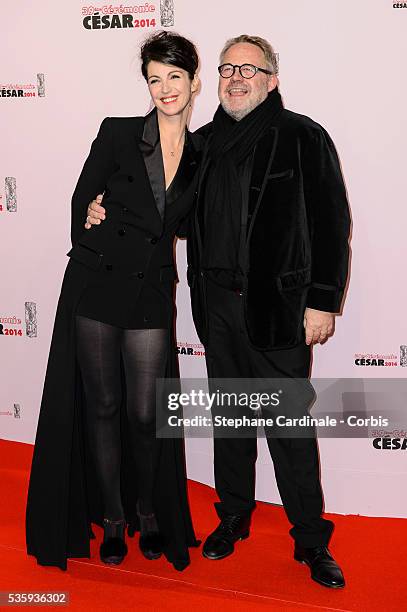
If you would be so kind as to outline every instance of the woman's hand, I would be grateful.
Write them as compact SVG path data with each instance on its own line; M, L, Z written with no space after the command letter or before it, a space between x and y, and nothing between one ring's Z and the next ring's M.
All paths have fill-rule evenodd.
M87 211L87 216L85 224L85 229L90 229L94 225L99 225L106 217L106 211L101 205L103 199L103 195L99 194L89 205Z

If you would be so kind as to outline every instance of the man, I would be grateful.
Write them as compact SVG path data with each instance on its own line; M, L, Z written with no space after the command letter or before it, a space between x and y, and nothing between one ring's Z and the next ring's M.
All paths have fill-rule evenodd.
M218 93L220 104L212 122L199 131L207 137L197 197L197 205L188 241L188 273L194 318L198 333L206 348L208 378L308 380L311 344L324 342L334 331L334 313L339 313L347 277L348 256L349 214L345 189L335 148L327 132L311 119L284 109L278 89L276 57L270 44L262 38L243 35L227 41L220 57ZM322 518L323 500L319 477L319 460L315 437L281 438L268 435L267 440L283 505L293 526L290 532L295 541L294 559L310 565L312 579L334 589L345 585L342 572L327 548L333 528L332 522ZM204 544L203 553L207 559L221 559L233 553L235 543L249 536L252 511L255 506L255 466L258 441L253 437L214 437L215 483L220 502L215 505L221 522ZM88 212L87 227L103 218L105 211L93 202Z

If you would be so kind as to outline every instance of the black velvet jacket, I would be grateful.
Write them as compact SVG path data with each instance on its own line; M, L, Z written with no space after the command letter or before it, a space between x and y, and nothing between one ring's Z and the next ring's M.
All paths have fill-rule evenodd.
M245 246L245 268L243 282L245 317L249 339L253 346L262 350L289 348L304 341L303 319L305 307L335 313L340 311L348 273L350 218L346 192L335 147L328 133L310 118L284 109L272 127L267 130L255 148L250 188L248 209L253 212L248 228ZM199 210L202 205L205 171L208 161L206 148L203 155L200 181L197 192L198 201L195 213L191 219L188 249L188 281L190 286L194 320L201 342L207 344L206 315L205 274L201 266L202 248ZM198 131L207 138L207 147L211 136L212 124L208 124Z

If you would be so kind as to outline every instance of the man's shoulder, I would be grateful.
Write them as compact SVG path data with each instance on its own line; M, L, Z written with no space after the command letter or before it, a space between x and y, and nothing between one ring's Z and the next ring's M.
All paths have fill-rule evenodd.
M213 129L213 122L209 122L192 133L196 135L203 137L205 140L212 133Z
M281 127L298 133L299 136L316 138L326 132L325 131L324 127L308 116L286 109L284 109L281 115L280 123Z

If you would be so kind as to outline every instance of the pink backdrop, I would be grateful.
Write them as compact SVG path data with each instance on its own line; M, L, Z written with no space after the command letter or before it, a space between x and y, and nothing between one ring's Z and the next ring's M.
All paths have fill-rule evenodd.
M405 106L406 94L405 73L407 10L393 7L393 1L308 0L259 0L249 6L244 0L225 0L221 3L181 0L122 5L97 3L16 0L4 7L0 31L0 233L1 288L0 325L1 386L0 391L0 435L7 439L33 443L55 309L69 245L70 197L84 160L102 119L106 116L143 115L149 109L149 95L137 66L140 40L163 23L194 40L200 49L202 90L195 104L191 125L192 130L210 120L217 105L217 58L225 39L244 32L264 36L272 42L280 58L280 88L287 108L310 116L326 127L337 145L345 176L353 215L352 274L343 317L338 318L336 336L315 351L313 375L320 378L405 378L402 347L407 344L405 263L406 259L405 146L407 139ZM319 442L327 511L373 515L407 516L405 451L374 449L371 439L324 439ZM185 244L178 244L178 337L181 346L201 352L190 315L185 275ZM187 440L189 477L212 484L212 440ZM259 445L257 492L259 499L279 501L263 439ZM203 356L180 354L181 370L185 377L205 376ZM376 366L356 365L355 360L374 354L394 365Z

